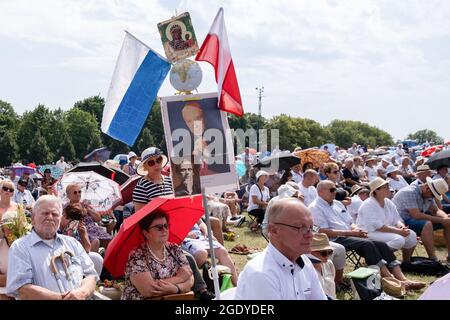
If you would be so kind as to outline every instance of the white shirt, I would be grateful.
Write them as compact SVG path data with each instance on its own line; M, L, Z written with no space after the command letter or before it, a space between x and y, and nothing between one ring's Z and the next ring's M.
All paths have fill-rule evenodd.
M68 167L66 162L64 161L58 160L55 165L59 168L63 170L64 172L67 168Z
M369 232L373 232L380 228L384 226L396 226L401 220L400 216L394 203L389 199L385 199L384 204L384 208L382 208L376 199L371 197L364 201L359 210L357 220L357 225L363 230Z
M351 226L353 222L352 218L342 203L336 200L335 199L331 205L319 196L314 200L308 208L310 209L313 216L313 220L315 225L321 228L335 230L352 230ZM336 238L330 238L331 241Z
M353 220L353 222L357 222L356 221L358 214L359 209L363 202L359 196L357 195L356 195L351 198L351 203L347 208L348 213L350 214Z
M253 204L253 200L252 196L256 196L258 200L267 202L269 200L270 196L269 190L265 185L264 188L261 192L257 184L255 184L250 188L249 197L249 202L247 210L248 211L249 211L260 208L258 207L260 206L254 203Z
M299 189L301 193L304 197L304 202L305 206L309 206L318 196L318 194L316 189L314 186L306 187L301 183L299 183Z
M302 256L303 266L293 262L288 259L270 243L265 250L248 262L239 277L235 298L237 300L325 300L327 299L319 281L317 274L312 264L306 256Z
M399 190L403 188L408 186L408 184L405 179L401 175L397 175L398 180L395 180L391 178L388 178L385 180L389 182L390 189L391 188L397 192Z
M20 205L21 204L25 206L32 206L35 202L35 201L30 191L26 189L25 188L24 192L21 192L17 189L14 194L13 201Z
M299 184L302 182L303 178L303 174L301 172L297 173L295 171L291 170L292 176L292 180Z
M377 172L377 168L367 166L366 165L364 169L367 173L367 176L369 180L369 182L373 181L378 175Z

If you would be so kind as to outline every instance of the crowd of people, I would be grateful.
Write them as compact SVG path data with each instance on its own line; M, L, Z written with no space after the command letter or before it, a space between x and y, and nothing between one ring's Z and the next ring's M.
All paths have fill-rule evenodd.
M283 172L267 172L256 167L247 148L243 156L247 172L241 179L241 189L206 195L213 237L210 248L204 217L195 224L180 245L168 242L170 219L166 213L158 210L139 221L143 242L131 252L125 267L122 299L147 299L192 291L199 299L213 299L214 295L200 272L209 266L209 257L213 249L218 263L226 267L231 276L236 299L336 299L336 292L349 289L343 273L347 262L346 253L352 251L364 258L366 264L377 268L382 278L395 278L407 290L417 290L426 286L426 282L410 280L403 272L396 251L402 251L402 261L409 262L418 242L422 243L429 258L439 262L434 245L434 230L443 229L448 255L444 264L450 265L450 206L448 185L449 181L448 166L439 166L435 172L426 164L426 159L413 157L401 148L393 155L375 156L354 144L341 160L338 153L329 153L329 161L314 167L314 163L300 163ZM38 183L27 173L18 178L11 169L8 178L1 180L0 197L0 297L4 299L87 299L94 293L97 281L111 276L103 266L103 252L120 228L121 218L107 226L101 225L101 215L82 200L82 187L73 183L66 187L68 202L64 207L59 198L51 194L54 182L49 169ZM174 195L172 179L163 169L169 161L159 148L151 147L143 151L139 161L135 152L130 152L122 168L127 174L140 176L133 191L132 202L125 204L123 212L114 212L126 219L157 197ZM224 246L224 242L233 232L231 226L243 226L245 209L251 219L248 230L267 239L267 247L247 263L239 276L232 257ZM17 221L21 207L29 218L32 228L30 232L16 239L9 237L11 220ZM65 171L69 168L61 158L58 165ZM65 269L64 276L57 270L59 265Z

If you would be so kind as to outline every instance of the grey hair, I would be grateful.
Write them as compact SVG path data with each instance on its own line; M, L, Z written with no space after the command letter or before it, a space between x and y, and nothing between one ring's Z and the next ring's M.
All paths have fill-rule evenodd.
M328 180L323 180L319 182L317 186L317 190L318 192L328 188L328 187L330 184L330 183L334 185L335 185L332 181Z
M304 173L304 177L312 176L316 176L318 175L317 171L316 171L312 169L307 169Z
M35 203L33 207L32 212L33 216L36 212L38 212L42 205L46 203L53 203L57 205L59 213L62 215L63 210L62 205L62 204L59 198L53 195L44 195L40 197L39 197L37 201Z
M285 211L286 207L292 204L299 204L306 208L302 202L298 199L294 198L284 198L278 200L274 202L272 206L270 206L266 212L266 215L268 215L268 219L269 223L276 221L278 217L282 215Z

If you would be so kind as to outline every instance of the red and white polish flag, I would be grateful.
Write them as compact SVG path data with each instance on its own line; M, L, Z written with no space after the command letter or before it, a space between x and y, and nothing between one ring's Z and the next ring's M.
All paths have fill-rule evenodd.
M226 29L223 16L223 8L220 8L216 16L208 34L205 39L195 59L195 60L208 62L214 67L215 71L216 82L218 83L219 103L219 109L236 115L242 117L244 113L238 83L230 51Z

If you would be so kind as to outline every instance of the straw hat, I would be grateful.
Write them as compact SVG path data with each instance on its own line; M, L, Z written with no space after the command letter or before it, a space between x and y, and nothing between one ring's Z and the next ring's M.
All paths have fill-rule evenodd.
M399 298L405 295L406 293L406 289L404 283L403 283L399 280L393 277L383 277L382 279L381 277L381 282L383 291L392 296Z
M280 186L277 191L278 193L279 198L288 198L293 197L293 196L298 190L288 184L284 184Z
M333 247L330 245L328 237L325 233L315 233L312 240L311 247L311 251L322 251L329 250L333 251Z
M445 180L441 178L435 180L431 179L433 178L427 177L426 182L436 199L440 200L441 201L443 197L441 196L443 195L447 192L449 188L448 185Z
M161 150L155 147L151 147L144 150L141 155L141 162L138 167L137 169L137 173L142 176L143 176L147 175L147 171L144 166L145 163L152 158L160 157L160 155L163 159L161 167L162 166L163 167L167 164L168 160L166 156L162 154Z
M431 171L431 167L430 169L429 165L424 164L419 166L418 165L416 172L418 172Z
M389 182L379 177L378 177L369 183L370 192L370 196L372 196L374 191L378 189L384 185L388 184Z
M356 194L361 190L363 189L363 187L359 185L356 184L351 187L351 192L349 196L352 197Z

